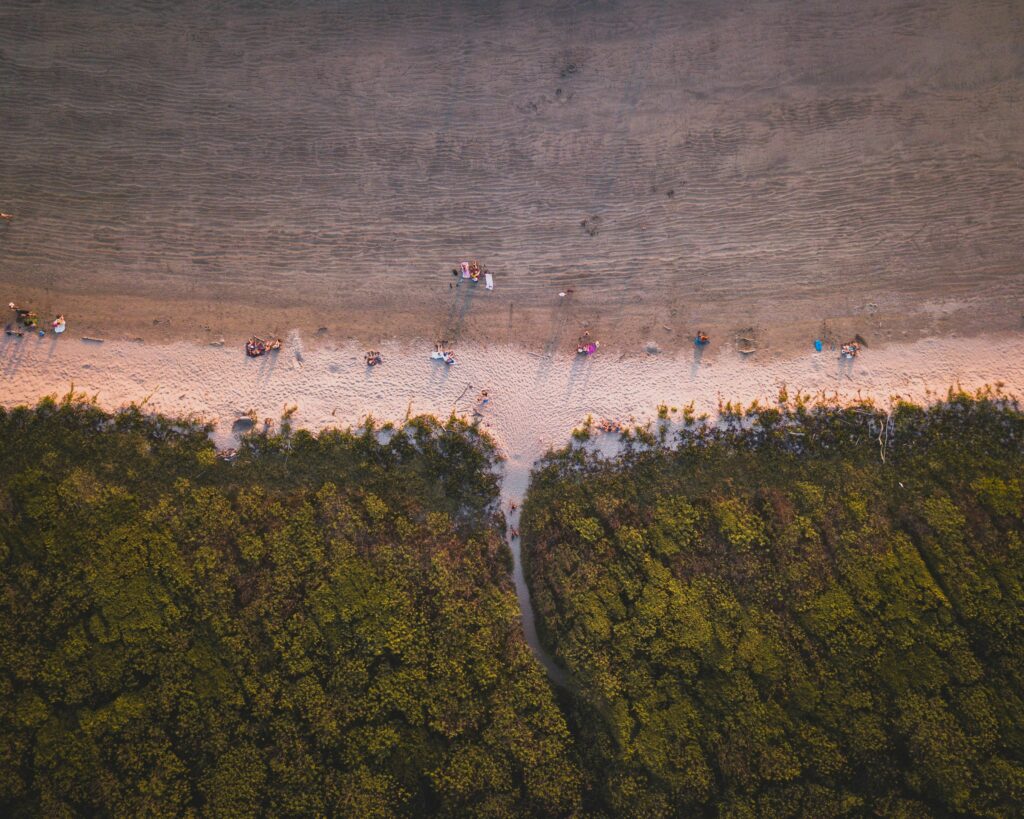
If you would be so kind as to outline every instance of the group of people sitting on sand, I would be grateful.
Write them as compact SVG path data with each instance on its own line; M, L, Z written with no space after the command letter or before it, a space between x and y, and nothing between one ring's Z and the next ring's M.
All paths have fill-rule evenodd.
M366 366L371 367L383 364L383 355L378 351L367 351L364 358Z
M589 331L585 331L578 339L576 351L578 355L591 355L595 353L599 347L600 342L591 339Z
M26 330L37 331L40 336L45 335L46 330L41 325L37 313L27 308L18 307L14 302L9 302L9 308L15 312L15 321L6 323L5 331L7 335L23 336ZM59 335L66 330L66 321L63 314L59 314L51 323L51 328L54 333Z
M435 350L431 353L430 358L434 360L441 360L447 365L455 364L455 360L453 351L449 349L445 349L446 345L446 341L440 341L435 343Z
M852 359L856 357L860 349L860 344L856 341L851 341L841 346L840 357L842 359Z
M247 356L252 357L260 357L274 350L279 350L283 342L278 338L268 341L258 337L253 336L246 342L245 349Z
M598 420L595 425L599 431L610 433L618 433L625 432L628 428L622 421L607 419L601 418L603 419Z
M477 260L461 262L459 269L452 269L453 275L458 276L461 270L462 278L467 278L474 282L478 282L482 276L486 276L487 270L483 268Z

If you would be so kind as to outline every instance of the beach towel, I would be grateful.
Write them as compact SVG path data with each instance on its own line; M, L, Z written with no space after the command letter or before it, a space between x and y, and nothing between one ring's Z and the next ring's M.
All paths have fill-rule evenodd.
M494 288L493 276L489 273L486 273L485 276L486 285L486 289L493 290Z

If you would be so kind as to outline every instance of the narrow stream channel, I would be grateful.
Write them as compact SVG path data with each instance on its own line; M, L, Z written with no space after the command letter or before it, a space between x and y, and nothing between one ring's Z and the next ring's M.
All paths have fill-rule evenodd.
M518 531L522 504L527 489L532 464L511 460L505 463L500 495L502 507L506 515L509 531L508 540L513 558L513 579L526 641L545 670L552 683L563 688L569 687L569 675L555 661L541 645L538 637L531 597L523 569L520 538L511 536L512 529ZM512 502L517 506L514 512L510 509Z

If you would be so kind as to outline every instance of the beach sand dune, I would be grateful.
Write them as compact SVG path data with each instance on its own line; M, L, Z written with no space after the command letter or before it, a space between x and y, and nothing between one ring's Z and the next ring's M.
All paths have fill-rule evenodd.
M900 319L916 338L936 331L930 305L956 302L963 330L1009 329L1022 313L1024 240L1024 6L1002 0L688 3L625 0L598 3L270 2L255 4L66 3L9 0L0 7L0 207L17 218L0 226L0 284L13 298L85 317L103 331L163 339L246 332L255 325L326 327L331 337L429 336L451 329L467 340L548 344L555 292L575 289L575 317L635 345L656 331L662 344L680 346L682 325L792 322L855 315L869 304ZM450 268L476 256L497 273L497 290L456 299Z

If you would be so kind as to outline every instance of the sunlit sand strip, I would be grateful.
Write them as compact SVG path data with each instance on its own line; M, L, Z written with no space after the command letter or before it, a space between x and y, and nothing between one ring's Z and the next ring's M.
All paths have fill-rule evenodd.
M791 357L766 361L712 345L700 356L692 349L673 356L622 357L600 350L591 357L562 353L547 357L511 345L457 349L455 365L429 359L431 345L425 341L382 346L383 365L367 369L363 350L354 347L305 349L301 338L293 332L280 352L248 359L242 350L181 343L153 345L120 341L100 342L64 337L5 337L0 343L0 403L10 406L73 390L92 396L109 410L133 402L164 414L192 416L215 423L214 439L219 446L230 447L236 440L232 427L241 416L254 411L259 427L264 419L279 420L285 408L294 408L293 424L312 430L355 424L371 415L379 421L401 421L410 414L471 415L478 410L480 423L495 437L506 460L502 494L505 510L523 500L532 464L550 447L567 444L572 430L588 417L641 423L656 417L659 404L680 408L692 402L694 412L715 415L721 402L774 402L782 389L841 401L869 398L886 405L894 396L922 403L944 397L952 385L971 391L990 384L1010 395L1024 395L1024 337L929 338L908 344L863 350L852 362L841 362L835 352L794 351ZM563 676L539 646L516 538L511 538L515 585L522 612L525 637L555 682ZM483 406L476 399L487 389L490 400ZM510 527L518 525L518 514L509 515Z

